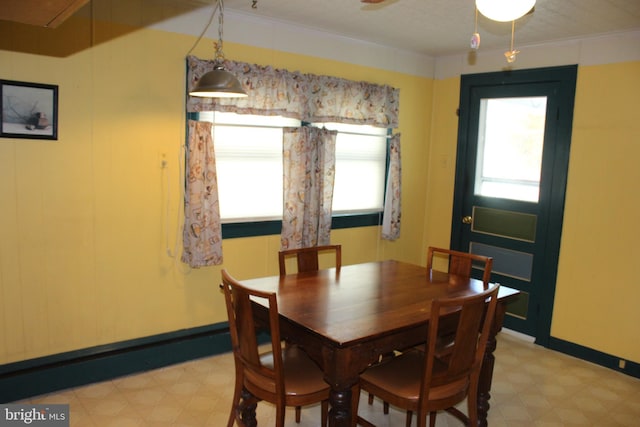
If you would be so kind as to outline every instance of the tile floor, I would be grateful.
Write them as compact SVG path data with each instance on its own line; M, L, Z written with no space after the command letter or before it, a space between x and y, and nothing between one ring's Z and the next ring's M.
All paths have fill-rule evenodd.
M545 349L511 334L503 332L499 335L488 422L491 427L510 426L565 426L634 427L640 425L640 380L566 355ZM229 411L234 379L233 360L229 353L117 379L36 397L16 403L70 403L71 427L193 427L200 426L225 427ZM392 409L389 415L383 415L381 402L377 401L369 407L363 394L359 414L380 427L404 427L404 413ZM262 403L258 405L257 417L260 426L273 426L275 412L270 404ZM319 406L303 408L300 427L315 427L319 425ZM459 422L445 413L437 417L437 426L460 426ZM286 426L296 426L292 409L287 411Z

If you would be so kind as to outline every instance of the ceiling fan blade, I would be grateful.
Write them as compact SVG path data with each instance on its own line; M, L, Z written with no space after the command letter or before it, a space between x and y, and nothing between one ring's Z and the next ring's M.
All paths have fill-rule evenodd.
M366 3L375 4L380 3L386 0L361 0L362 3Z

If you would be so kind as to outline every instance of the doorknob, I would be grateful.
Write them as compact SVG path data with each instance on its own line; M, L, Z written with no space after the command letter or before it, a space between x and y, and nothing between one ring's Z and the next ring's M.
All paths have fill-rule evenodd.
M473 219L472 216L464 216L462 219L462 223L467 224L472 224Z

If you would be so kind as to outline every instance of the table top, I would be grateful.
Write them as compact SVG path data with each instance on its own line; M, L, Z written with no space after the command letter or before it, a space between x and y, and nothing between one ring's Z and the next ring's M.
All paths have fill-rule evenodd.
M482 281L436 271L430 272L424 267L394 260L341 266L338 271L334 268L307 273L302 273L243 280L243 285L255 289L277 293L278 307L280 315L312 332L332 341L334 345L341 347L356 344L360 341L397 332L429 321L432 299L467 295L482 291L484 287ZM501 287L498 299L504 299L518 294L518 290Z

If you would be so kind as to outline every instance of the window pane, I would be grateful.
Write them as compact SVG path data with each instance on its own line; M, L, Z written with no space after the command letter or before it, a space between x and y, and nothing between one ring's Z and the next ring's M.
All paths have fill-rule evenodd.
M220 212L223 223L257 221L282 218L283 195L282 190L282 126L300 126L299 120L277 117L267 117L215 112L215 113L201 113L201 121L208 114L215 120L214 139L220 208Z
M282 151L283 127L300 127L300 121L281 117L246 115L218 112L200 112L199 119L214 122L214 140L221 216L223 224L282 219L283 187ZM336 172L334 188L333 214L362 214L382 211L384 196L387 147L386 129L369 126L320 123L313 126L325 127L339 132L336 141Z
M333 123L319 123L313 125L339 131L336 141L336 171L332 209L334 214L379 212L383 210L387 148L386 129L362 125L352 125Z
M538 202L546 108L546 97L481 99L481 104L476 171L476 195Z

